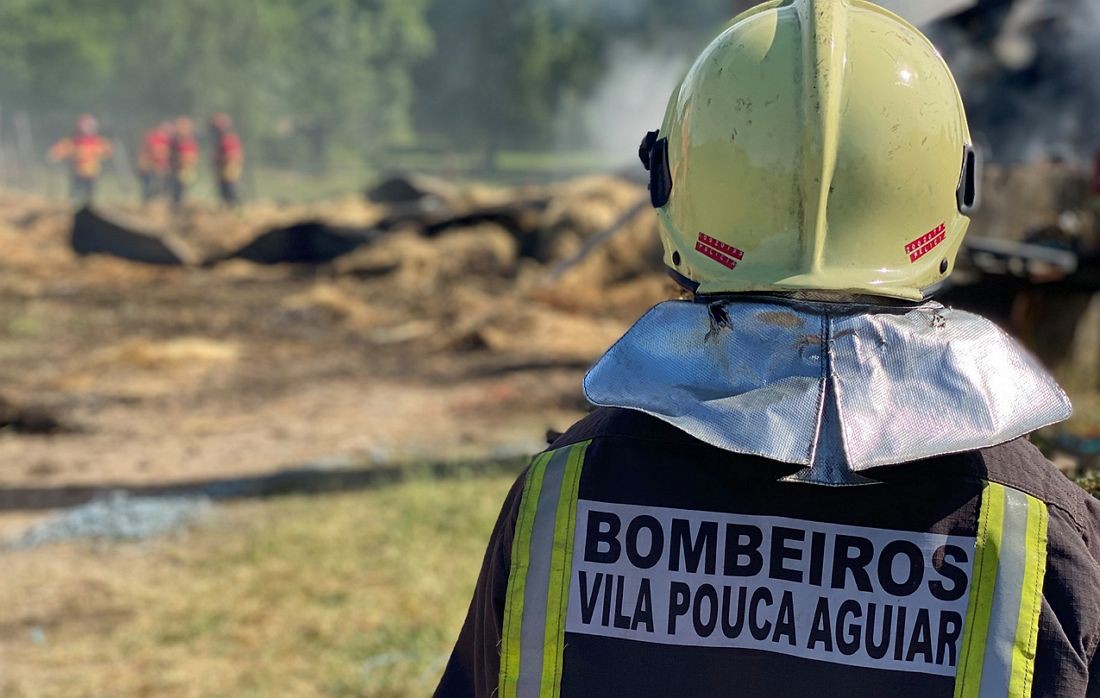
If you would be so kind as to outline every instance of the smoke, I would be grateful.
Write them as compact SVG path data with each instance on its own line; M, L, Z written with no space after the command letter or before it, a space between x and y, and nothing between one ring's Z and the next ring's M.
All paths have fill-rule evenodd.
M550 0L552 5L560 11L575 15L584 10L603 26L621 27L635 25L644 20L646 13L646 5L635 0L569 0Z
M1100 130L1096 126L1100 112L1100 3L1093 0L1020 0L998 3L986 1L957 20L938 25L931 33L958 78L976 138L985 142L993 159L1015 162L1053 158L1084 164L1100 146Z
M559 139L564 148L576 149L578 142L576 134L580 135L580 144L594 154L600 162L614 168L636 160L638 145L647 131L659 129L669 97L678 85L690 64L690 51L670 49L659 50L630 43L614 45L610 51L605 74L586 100L568 106L559 120L559 130L564 131Z
M558 143L563 150L586 148L606 167L615 167L636 162L638 145L645 133L659 128L670 96L697 55L733 16L756 4L759 0L694 0L682 3L657 3L634 0L549 0L559 7L584 12L595 26L603 27L604 35L622 37L606 50L603 74L594 88L567 101L557 117Z
M1100 145L1100 8L1098 0L980 0L975 8L926 29L954 70L968 108L973 133L992 159L1006 163L1056 158L1081 164L1091 162ZM631 161L642 134L659 126L668 98L699 49L700 35L689 41L681 39L656 45L638 42L620 42L609 51L605 74L591 93L568 101L557 119L561 149L591 148L606 165L615 166ZM641 3L625 0L602 0L590 6L617 22L635 21Z

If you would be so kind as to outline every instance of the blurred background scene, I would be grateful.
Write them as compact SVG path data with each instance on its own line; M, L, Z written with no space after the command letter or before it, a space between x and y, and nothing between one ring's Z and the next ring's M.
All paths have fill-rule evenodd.
M0 696L423 696L431 693L461 623L499 504L528 457L587 411L579 385L585 369L651 305L678 293L661 269L660 244L636 148L645 132L658 127L669 95L698 51L747 3L740 0L171 0L7 0L0 8L0 596ZM1073 420L1034 437L1066 475L1096 490L1100 456L1100 5L1091 0L951 0L942 3L890 0L887 5L921 23L956 72L984 158L984 202L944 302L989 316L1025 343L1060 378L1078 408Z

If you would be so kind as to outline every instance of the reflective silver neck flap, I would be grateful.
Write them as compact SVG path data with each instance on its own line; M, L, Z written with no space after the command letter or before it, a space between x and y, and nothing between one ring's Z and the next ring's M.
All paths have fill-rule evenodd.
M824 303L753 300L706 305L688 302L665 302L653 308L601 358L584 380L585 395L593 405L639 410L659 418L717 448L807 467L788 479L826 485L868 484L860 471L997 445L1068 418L1072 408L1064 392L1036 360L993 323L979 316L930 303L915 307L893 308Z

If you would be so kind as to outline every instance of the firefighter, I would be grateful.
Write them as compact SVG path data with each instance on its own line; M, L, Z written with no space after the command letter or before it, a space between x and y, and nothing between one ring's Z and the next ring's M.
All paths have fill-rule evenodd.
M69 161L71 170L71 197L73 201L83 204L90 203L94 197L95 185L102 171L103 162L112 155L112 146L109 140L98 134L98 121L91 114L83 114L76 121L74 134L55 143L49 151L49 159L54 163Z
M702 53L670 100L664 122L641 145L669 271L693 297L651 308L590 370L583 387L595 410L535 458L509 494L492 535L466 622L435 695L505 698L615 696L949 697L988 696L1081 698L1100 695L1100 504L1071 483L1028 442L1026 434L1070 417L1070 403L1053 379L1013 340L984 318L944 307L930 298L951 272L977 199L977 162L958 88L934 46L913 26L866 0L788 0L766 3L738 17Z
M180 117L175 120L174 131L171 141L171 151L170 155L171 165L172 202L175 209L182 208L187 192L197 179L200 156L200 149L194 134L193 122L188 117Z
M239 182L243 171L244 155L242 142L234 130L231 117L224 113L217 113L210 119L210 127L215 147L214 166L220 196L224 205L231 209L239 203Z
M172 149L173 127L171 122L165 120L144 134L139 152L138 163L138 170L141 181L143 202L147 204L167 191L172 161Z

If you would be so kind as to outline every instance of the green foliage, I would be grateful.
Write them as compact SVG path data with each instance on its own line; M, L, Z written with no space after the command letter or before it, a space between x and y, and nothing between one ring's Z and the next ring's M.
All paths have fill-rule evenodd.
M465 149L483 148L492 167L498 149L562 146L559 113L564 103L581 101L605 80L611 50L619 45L676 47L692 54L723 25L732 12L729 0L695 0L679 3L664 3L651 0L449 0L436 2L427 15L436 35L436 54L416 67L417 98L415 104L416 123L422 133L440 135L442 142Z
M548 3L513 3L502 0L459 0L436 3L429 15L432 26L437 29L438 53L417 70L417 84L423 87L417 101L419 123L424 130L441 133L451 142L495 152L500 147L547 137L561 96L569 89L583 89L592 84L604 46L583 15L564 16Z
M0 4L0 86L3 96L48 106L63 106L66 100L58 95L69 95L78 100L86 100L94 94L92 83L109 77L111 73L111 48L106 42L87 40L91 34L104 35L110 26L104 17L90 16L83 23L66 19L81 10L79 4L71 1L48 3L38 0L15 0Z
M252 141L283 142L289 156L300 156L299 147L316 160L325 160L337 144L354 148L366 142L387 142L410 136L408 116L412 100L411 65L432 50L432 33L425 20L426 0L88 0L10 0L0 5L0 108L30 111L48 135L58 136L70 129L72 116L85 110L98 114L108 131L131 133L177 113L202 118L217 110L234 114Z
M603 81L609 53L619 41L641 46L678 44L693 52L731 13L730 0L694 0L682 3L626 0L196 0L6 0L0 4L0 126L17 110L32 114L39 141L67 134L77 113L96 113L106 132L132 144L143 129L164 118L185 114L201 120L216 110L233 114L252 154L275 164L338 161L343 167L359 164L382 148L433 145L442 150L485 153L494 162L497 150L554 146L563 103L580 103Z

